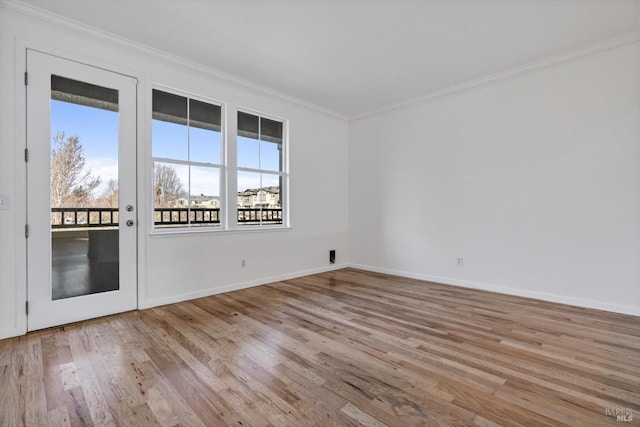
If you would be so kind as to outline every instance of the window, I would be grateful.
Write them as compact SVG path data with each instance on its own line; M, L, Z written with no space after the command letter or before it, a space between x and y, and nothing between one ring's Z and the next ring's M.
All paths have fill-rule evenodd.
M223 173L224 163L222 137L221 106L186 96L154 89L152 103L152 152L154 171L154 228L166 228L219 227L221 222L221 177Z
M276 225L285 223L283 213L288 177L286 163L284 133L284 122L245 112L239 111L237 119L238 124L237 145L237 193L238 225Z

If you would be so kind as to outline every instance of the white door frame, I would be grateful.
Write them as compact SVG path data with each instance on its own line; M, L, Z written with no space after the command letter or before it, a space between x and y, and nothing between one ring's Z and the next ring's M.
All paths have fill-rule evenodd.
M26 198L30 205L26 215L30 230L30 236L27 242L28 254L26 282L29 301L28 331L46 327L138 308L137 265L137 226L126 227L123 223L131 218L135 223L138 216L136 162L138 129L137 116L137 79L71 60L25 48L25 55L31 76L26 96L28 110L26 118L28 131L26 136L27 146L30 150L30 158L27 167L29 180L40 177L38 185L31 185ZM48 181L50 152L43 147L50 147L50 137L49 123L43 126L43 117L49 121L50 89L50 73L95 84L119 89L119 125L120 153L122 153L123 141L128 141L129 155L120 155L119 168L121 175L129 175L121 183L132 182L130 186L120 185L120 255L126 262L121 263L121 290L60 300L44 304L42 299L34 296L44 294L51 289L51 253L49 215L49 187L41 184L45 169ZM137 209L131 214L125 213L124 207L130 203ZM40 126L34 126L35 116L40 120ZM39 72L47 78L35 76ZM35 268L36 259L40 268ZM41 268L46 262L46 269Z

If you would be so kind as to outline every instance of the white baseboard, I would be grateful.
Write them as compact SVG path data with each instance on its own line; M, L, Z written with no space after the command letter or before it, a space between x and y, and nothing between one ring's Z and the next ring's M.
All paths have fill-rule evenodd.
M213 288L171 296L163 298L151 299L139 305L139 309L146 309L169 304L205 297L228 292L244 289L290 279L342 269L349 267L349 264L334 264L334 265L299 271L276 276L268 277L246 282L231 284Z
M492 284L468 281L452 278L377 267L367 265L342 263L334 265L305 270L239 283L156 299L151 299L140 305L139 309L145 309L184 301L272 283L341 269L349 267L373 272L392 275L467 288L490 291L508 295L525 297L540 300L630 315L640 316L640 307L610 303L522 289L510 288ZM26 332L15 328L0 329L0 340L23 335Z
M580 307L588 308L629 315L640 316L640 307L636 306L616 304L555 294L522 289L512 288L487 283L475 282L452 278L390 269L358 264L351 264L350 267L378 273L393 275L443 284L456 286L473 289L484 290L503 294L530 298L545 301L558 303Z

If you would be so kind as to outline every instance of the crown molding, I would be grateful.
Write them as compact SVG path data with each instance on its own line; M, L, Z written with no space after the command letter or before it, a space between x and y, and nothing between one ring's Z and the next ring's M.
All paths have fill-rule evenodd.
M103 42L173 64L252 91L257 94L271 96L344 121L353 122L388 112L408 107L462 91L497 82L528 73L634 43L640 42L640 6L638 12L639 24L636 32L556 55L440 89L363 113L350 116L312 103L302 99L203 65L94 27L22 2L18 0L0 0L0 9L6 9L57 27L85 35Z
M348 121L348 116L290 95L206 66L149 46L117 35L60 15L22 2L18 0L0 0L0 9L5 9L51 25L75 32L118 47L156 59L162 60L212 77L262 95L266 95L277 98L335 118Z
M591 55L639 42L640 40L640 31L611 39L588 46L580 48L502 71L471 80L421 95L417 97L402 101L356 116L350 117L349 121L353 122L395 110L402 109L448 95L462 91L490 84L511 78L516 76L533 72L545 68L568 62Z

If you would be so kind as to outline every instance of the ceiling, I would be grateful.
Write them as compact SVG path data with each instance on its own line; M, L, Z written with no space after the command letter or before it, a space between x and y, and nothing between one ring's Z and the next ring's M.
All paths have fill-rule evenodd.
M492 74L638 31L638 0L127 0L23 0L27 3L297 98L351 118Z

